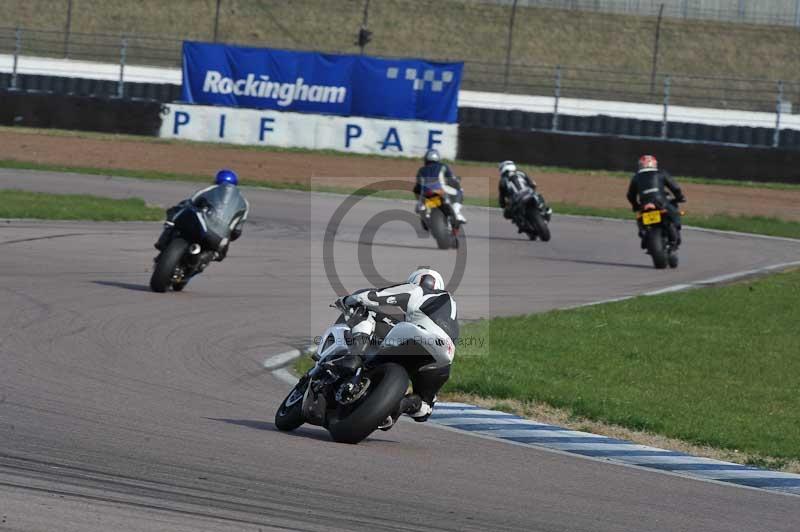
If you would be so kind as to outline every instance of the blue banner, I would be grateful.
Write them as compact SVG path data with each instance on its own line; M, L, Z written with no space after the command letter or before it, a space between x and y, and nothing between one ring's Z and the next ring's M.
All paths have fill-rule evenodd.
M436 63L415 59L382 59L360 56L241 47L185 41L183 45L183 76L182 97L185 102L240 107L350 116L381 117L451 123L457 122L457 100L464 63Z

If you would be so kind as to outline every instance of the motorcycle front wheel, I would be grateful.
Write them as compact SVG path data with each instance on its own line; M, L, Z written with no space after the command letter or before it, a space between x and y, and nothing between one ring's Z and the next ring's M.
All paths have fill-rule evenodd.
M365 374L371 381L370 388L365 397L356 404L354 408L340 411L337 415L331 417L327 427L334 441L341 443L357 444L366 438L389 416L394 413L407 390L409 379L407 372L402 366L394 363L385 363L370 370Z
M528 214L529 222L533 227L541 241L546 242L550 240L551 236L548 224L544 219L537 205L528 207Z
M151 289L155 292L161 293L166 292L172 283L175 270L186 252L189 245L188 242L179 237L172 240L160 255L158 261L154 267L150 282Z
M301 426L304 422L302 411L303 398L308 384L300 381L292 390L280 405L275 415L275 424L278 429L282 431L291 431Z

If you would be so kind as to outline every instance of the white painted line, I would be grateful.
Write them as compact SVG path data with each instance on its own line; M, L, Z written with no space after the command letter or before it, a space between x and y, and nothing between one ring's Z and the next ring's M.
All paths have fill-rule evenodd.
M651 295L657 295L661 294L674 292L681 291L691 288L693 286L690 284L678 284L680 285L675 285L660 289L648 292L643 293L642 295L650 296Z
M517 417L512 414L500 411L495 411L487 409L460 409L452 410L450 409L446 410L437 408L437 413L445 414L449 416L455 414L472 416L473 415L477 415L492 416L492 418L503 417Z
M285 368L281 368L274 371L272 371L272 375L282 381L288 384L293 385L298 382L298 378Z
M642 445L627 443L619 444L590 443L587 438L587 443L553 443L539 444L533 443L533 445L541 445L567 451L655 451L664 451L664 449L659 449ZM599 436L595 439L606 439Z
M273 369L287 364L301 355L300 349L293 349L288 351L269 357L263 361L263 367L266 369Z
M800 476L796 474L764 470L723 470L710 470L692 471L693 474L699 474L720 480L729 479L746 479L757 478L784 479L799 480Z
M691 282L687 284L680 284L654 290L636 295L611 298L601 300L572 306L562 307L561 310L568 310L616 302L631 299L639 295L646 296L650 296L687 290L731 281L787 268L800 267L800 261L794 261L770 265L759 268L726 274Z
M564 307L561 307L561 310L568 310L581 308L604 304L609 303L623 301L637 297L632 295L633 296L625 296L613 298L606 299Z
M310 345L301 351L302 350L294 349L266 358L263 363L263 367L268 370L277 368L286 365L303 355L311 353L316 349L316 345Z
M434 416L431 419L439 423L451 426L456 425L481 425L488 424L517 425L522 424L527 425L532 423L521 419L515 418L509 419L501 418L445 418Z
M502 438L533 437L552 438L585 438L587 443L596 443L596 440L607 440L607 437L589 433L563 430L507 429L497 429L495 430L479 430L476 431L488 435L493 435Z
M613 458L626 462L640 465L655 464L697 464L720 465L730 465L731 463L703 457L685 456L676 456L619 456Z

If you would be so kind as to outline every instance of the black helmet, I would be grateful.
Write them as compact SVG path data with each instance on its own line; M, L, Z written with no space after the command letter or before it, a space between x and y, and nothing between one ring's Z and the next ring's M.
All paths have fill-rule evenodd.
M424 163L436 163L440 162L441 158L438 150L434 149L430 149L426 151L424 158Z

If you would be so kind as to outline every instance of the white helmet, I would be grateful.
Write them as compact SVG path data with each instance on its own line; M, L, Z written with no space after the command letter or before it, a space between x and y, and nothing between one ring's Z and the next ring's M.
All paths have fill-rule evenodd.
M431 290L444 290L445 284L442 276L435 270L425 267L420 267L412 272L406 283L418 285Z
M507 160L500 163L498 167L501 175L506 173L515 172L517 168L514 162L509 160Z

